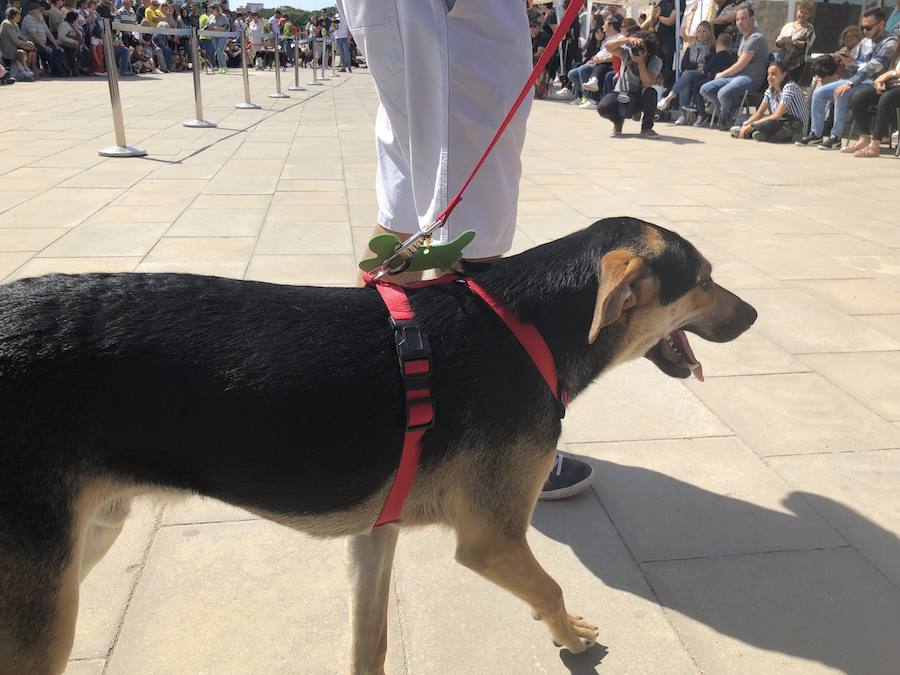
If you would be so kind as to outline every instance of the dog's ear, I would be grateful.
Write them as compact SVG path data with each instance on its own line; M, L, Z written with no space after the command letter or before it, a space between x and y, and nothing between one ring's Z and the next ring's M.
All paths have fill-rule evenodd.
M614 250L604 254L599 263L599 287L593 317L588 336L589 345L594 342L602 329L618 320L624 311L633 306L638 299L633 285L643 274L645 270L644 260L629 250Z

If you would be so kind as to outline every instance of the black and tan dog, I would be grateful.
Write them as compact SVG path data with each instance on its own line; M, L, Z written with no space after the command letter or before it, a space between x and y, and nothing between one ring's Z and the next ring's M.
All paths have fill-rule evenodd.
M111 545L128 513L131 498L142 493L194 493L216 498L317 536L350 536L354 672L382 672L386 645L386 606L397 526L372 529L398 463L403 434L404 411L395 344L382 301L372 289L295 287L179 274L89 274L28 279L0 287L0 672L20 674L62 672L72 645L80 581ZM422 464L403 513L403 525L445 523L456 530L458 561L520 597L546 622L555 641L577 653L596 638L596 628L567 613L559 585L535 561L525 536L537 495L552 463L560 430L557 405L533 363L494 313L459 283L418 289L410 297L432 346L437 423L424 437ZM466 269L487 290L542 333L555 358L561 383L574 397L606 369L644 355L670 376L685 377L698 370L683 331L717 342L733 340L755 322L755 309L712 281L710 265L689 242L669 231L635 219L604 219L583 231L494 263Z

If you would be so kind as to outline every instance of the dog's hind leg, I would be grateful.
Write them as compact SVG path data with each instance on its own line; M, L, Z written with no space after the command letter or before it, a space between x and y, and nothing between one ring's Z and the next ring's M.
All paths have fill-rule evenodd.
M64 672L74 640L79 592L80 547L72 512L56 508L59 504L25 503L23 509L38 509L37 513L22 511L19 519L8 511L0 514L0 675L44 675Z
M130 512L131 499L127 497L111 497L100 506L84 530L80 572L81 582L112 546L122 530L124 523Z
M393 558L399 531L399 527L388 525L373 530L370 534L349 537L347 545L348 568L351 585L350 607L351 627L351 672L355 675L379 675L384 673L384 664L387 647L387 628L390 581Z

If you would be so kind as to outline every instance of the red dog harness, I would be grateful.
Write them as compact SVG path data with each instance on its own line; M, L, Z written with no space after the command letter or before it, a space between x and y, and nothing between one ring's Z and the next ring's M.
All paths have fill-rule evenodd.
M373 275L366 275L366 283L376 289L387 307L394 332L404 390L406 417L404 437L400 462L386 501L375 523L375 527L399 521L403 506L410 490L420 461L423 435L435 422L435 404L431 394L430 376L432 371L431 351L427 338L420 329L406 291L436 284L462 283L497 314L531 358L558 404L560 418L564 417L568 399L567 392L560 388L554 359L550 350L540 333L533 325L522 322L506 307L470 278L449 273L437 279L400 286L383 280L373 281Z

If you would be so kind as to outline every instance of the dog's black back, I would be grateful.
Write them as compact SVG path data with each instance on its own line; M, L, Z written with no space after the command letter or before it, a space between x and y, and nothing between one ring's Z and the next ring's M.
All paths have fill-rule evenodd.
M0 286L0 492L13 480L30 494L45 492L52 471L68 476L108 474L116 480L190 490L227 501L288 514L314 514L351 507L377 490L396 468L401 450L404 409L394 341L383 303L373 290L297 287L179 274L93 274L76 276L53 275ZM426 437L423 466L436 462L435 450L464 442L466 426L476 421L498 448L538 422L523 419L522 393L531 390L550 405L549 394L527 358L502 324L465 289L455 285L414 291L413 306L420 310L434 349L434 386L438 424Z

